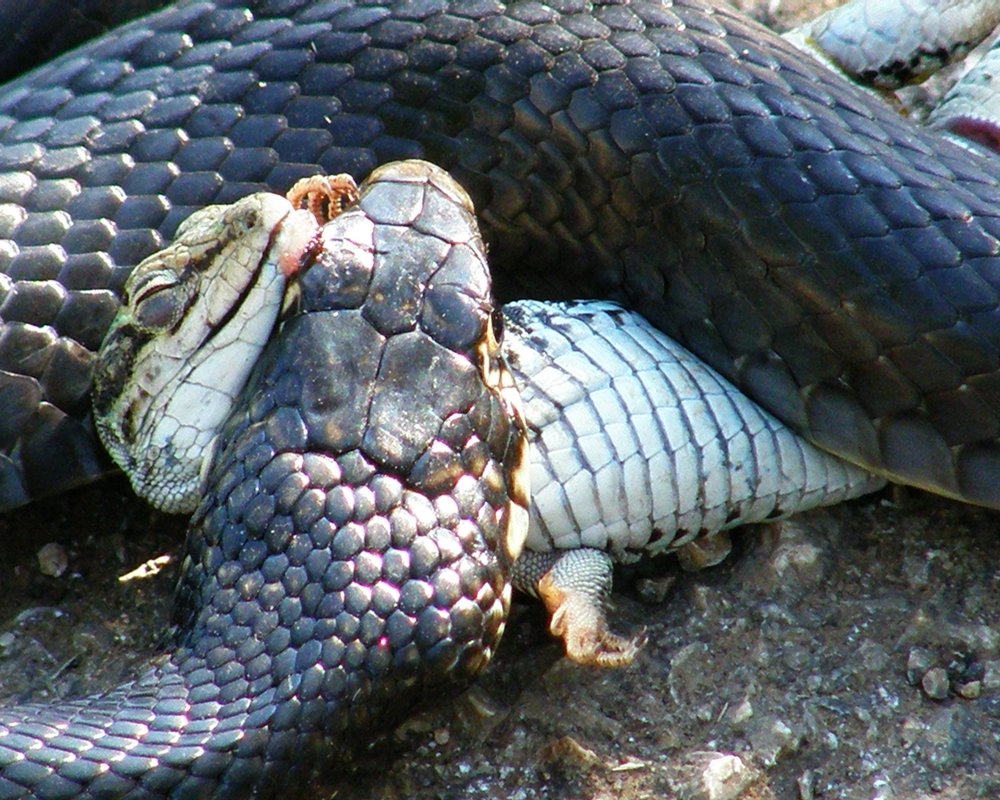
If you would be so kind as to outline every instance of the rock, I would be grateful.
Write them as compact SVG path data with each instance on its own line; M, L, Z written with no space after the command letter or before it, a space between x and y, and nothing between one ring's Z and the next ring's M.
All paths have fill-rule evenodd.
M907 661L906 671L907 679L911 685L919 685L925 674L931 667L934 662L933 656L929 650L919 647L915 647L910 650Z
M435 743L441 746L447 745L451 738L450 731L446 728L442 727L436 729L433 734L433 736Z
M672 765L675 775L661 786L659 792L649 796L676 798L678 800L740 800L744 798L759 797L763 800L768 794L758 794L754 791L763 775L733 754L711 751L694 753Z
M762 531L762 538L765 544L761 554L766 554L766 560L755 568L753 575L748 574L748 579L756 588L770 595L780 594L791 597L798 597L820 583L826 574L829 566L828 554L834 535L829 517L823 511L806 513L765 527Z
M984 674L982 680L982 687L985 692L990 693L1000 690L1000 660L991 660L984 663Z
M884 670L890 660L890 655L887 649L881 644L868 639L866 639L860 644L858 652L859 660L864 669L874 672Z
M814 788L815 786L815 776L812 770L806 770L799 777L796 782L799 795L799 800L814 800L815 796Z
M741 726L752 718L754 714L754 708L748 696L741 702L729 709L726 714L726 719L730 725L737 727Z
M961 683L956 685L956 690L959 695L966 699L975 699L981 696L982 690L982 681L974 680L966 683Z
M950 683L947 672L944 668L936 667L927 671L921 680L921 685L926 695L932 699L939 700L943 700L947 698L949 693Z
M750 741L757 760L767 766L773 766L783 757L797 750L802 736L783 720L773 716L767 716L759 719L749 730Z
M683 570L690 571L696 571L720 564L732 552L732 544L731 539L727 531L721 531L712 535L700 537L682 546L677 552L677 560Z
M745 766L741 759L734 755L721 755L711 760L705 768L703 774L704 800L736 800L750 784L754 777L753 773Z
M893 791L891 782L882 777L874 779L873 786L874 791L872 795L872 800L891 800L896 796Z
M547 747L543 755L544 760L551 765L560 769L575 772L583 772L603 765L603 760L592 750L580 744L577 740L570 736L562 736Z
M930 561L925 552L918 554L911 554L904 557L902 564L902 577L911 588L918 589L922 589L928 584L930 575Z
M52 577L61 577L65 572L68 567L68 557L66 552L62 545L54 542L50 542L38 550L37 557L40 571L45 575Z
M984 725L975 715L979 701L966 702L928 705L927 712L909 717L905 722L901 731L903 741L909 751L916 755L922 768L938 771L945 775L967 765L977 765L982 785L1000 789L1000 775L997 771L999 754L994 742L983 742ZM984 797L998 797L996 790L978 795ZM994 726L986 725L986 731Z
M651 605L658 605L664 602L671 588L676 583L676 576L670 575L656 578L640 578L636 580L635 585L636 592L640 600Z
M701 700L700 692L709 677L711 665L707 646L701 642L694 642L681 648L671 659L668 684L671 695L678 704L688 705Z

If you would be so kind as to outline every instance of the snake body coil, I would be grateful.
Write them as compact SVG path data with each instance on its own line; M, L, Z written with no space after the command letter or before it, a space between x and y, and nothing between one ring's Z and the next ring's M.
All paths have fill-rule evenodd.
M750 22L698 2L609 4L335 4L282 0L251 7L205 0L171 8L58 60L7 87L0 97L0 266L4 269L0 388L13 412L0 427L0 445L7 454L0 489L8 507L104 470L83 417L92 353L112 318L130 266L159 247L188 213L209 202L227 202L265 185L281 190L317 168L361 175L388 158L422 156L449 169L471 193L481 213L502 296L608 297L634 308L734 381L765 407L824 447L892 478L978 503L999 506L1000 338L997 329L1000 210L999 166L912 127Z

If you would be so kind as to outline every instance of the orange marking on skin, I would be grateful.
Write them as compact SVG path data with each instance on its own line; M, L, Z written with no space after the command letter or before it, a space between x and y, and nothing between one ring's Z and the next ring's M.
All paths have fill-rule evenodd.
M312 264L322 249L321 231L314 227L310 236L306 238L300 234L299 239L302 243L294 247L286 247L278 258L278 267L281 273L286 279L290 279L300 274Z

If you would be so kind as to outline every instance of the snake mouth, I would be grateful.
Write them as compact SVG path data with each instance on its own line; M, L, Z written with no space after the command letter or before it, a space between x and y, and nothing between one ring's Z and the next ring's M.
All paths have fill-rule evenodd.
M510 500L501 536L501 544L504 553L510 564L514 563L522 553L529 532L530 514L530 450L528 428L519 394L510 370L504 362L502 367L499 393L506 412L513 421L517 433L512 439L511 445L504 459L507 470L507 489Z
M288 288L313 265L322 247L318 228L309 213L299 210L291 210L272 227L266 245L235 300L217 319L207 321L201 344L197 349L199 353L214 343L219 334L235 322L256 312L247 310L248 304L252 304L255 293L259 292L263 283L274 279L274 268L284 280ZM183 321L181 317L172 332L176 333ZM282 301L282 309L287 301Z

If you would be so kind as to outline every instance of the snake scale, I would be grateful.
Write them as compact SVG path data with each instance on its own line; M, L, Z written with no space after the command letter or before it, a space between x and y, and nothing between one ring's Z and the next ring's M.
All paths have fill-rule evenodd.
M826 448L894 479L979 503L997 506L997 261L997 165L909 125L742 17L697 3L563 4L412 4L405 7L289 1L244 8L202 1L174 6L8 85L0 98L0 226L5 293L0 357L6 406L15 410L1 429L4 504L10 506L104 470L83 417L91 354L108 326L130 266L162 245L185 216L208 201L227 202L265 184L279 190L316 169L363 175L388 158L423 157L445 167L472 193L489 244L500 296L609 297L634 308L722 372L770 411Z
M500 297L600 297L621 301L685 344L776 415L835 453L895 479L983 505L999 506L997 438L1000 434L998 298L1000 169L996 163L917 130L740 16L697 3L412 3L395 5L281 0L246 7L208 1L177 5L58 60L7 86L0 95L0 257L3 269L0 391L11 413L1 427L3 504L12 506L103 471L85 416L92 354L110 322L131 266L164 244L188 213L209 202L228 202L265 185L280 190L319 168L362 176L387 159L423 157L448 169L476 201ZM295 742L241 750L223 736L224 756L180 744L156 770L127 757L126 742L147 721L123 722L105 734L102 774L109 793L191 796L255 784L284 764ZM165 681L136 684L158 724L189 714L192 685L212 727L221 703L251 702L236 673L257 663L261 654L239 651L229 666L193 667L189 685L168 669ZM5 774L0 796L19 796L52 774L51 733L29 729L1 746L25 767ZM180 616L207 624L213 607L198 605L224 577L209 548L182 595ZM268 705L298 674L285 662L258 681L284 675L285 684L271 687L261 715L279 733L290 705ZM336 742L344 725L367 722L365 710L338 709L322 727ZM278 649L296 631L279 610L248 621L270 626ZM372 476L364 464L338 465L338 476L359 485ZM214 659L210 638L187 641L204 657ZM469 581L496 594L498 576L487 567L488 579ZM53 781L52 796L70 796L80 789ZM473 673L487 653L486 641L465 666ZM55 725L85 732L83 717Z

